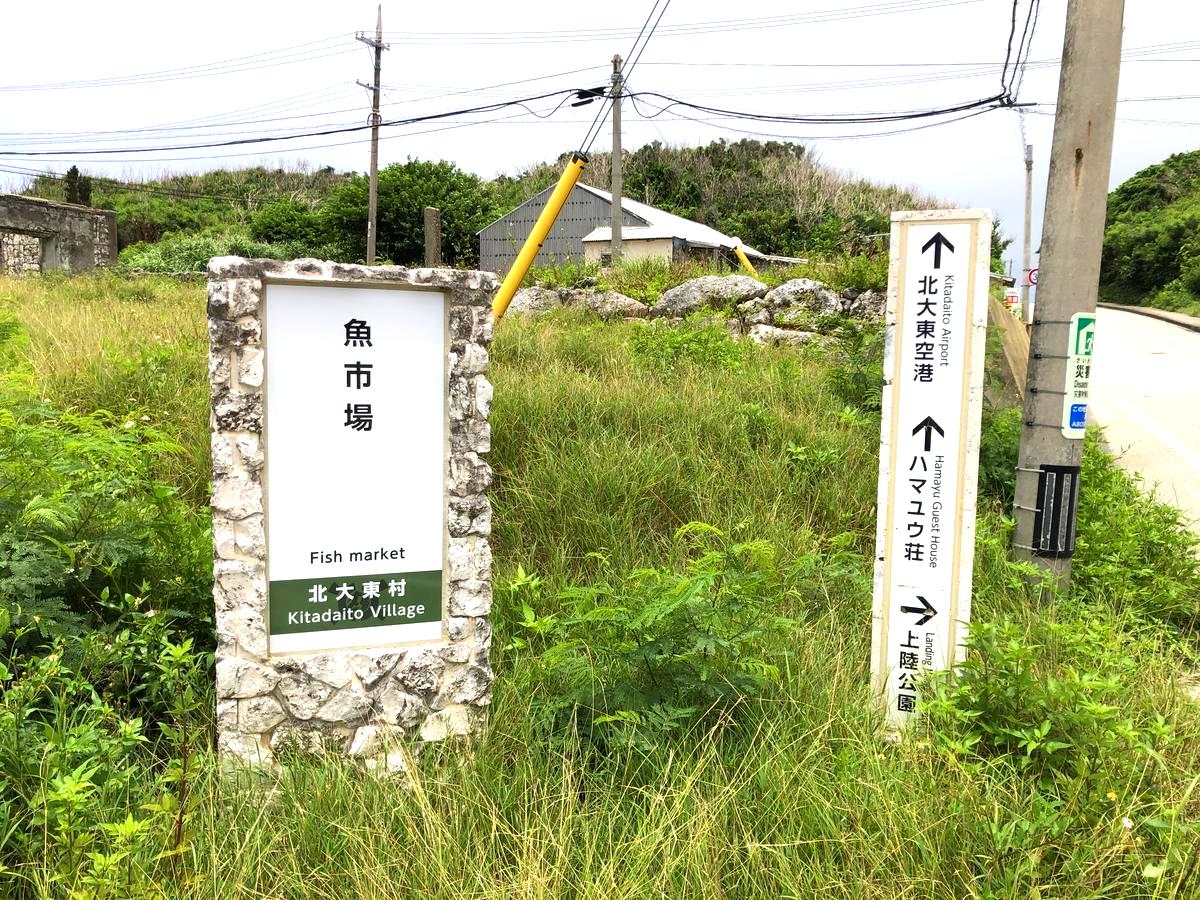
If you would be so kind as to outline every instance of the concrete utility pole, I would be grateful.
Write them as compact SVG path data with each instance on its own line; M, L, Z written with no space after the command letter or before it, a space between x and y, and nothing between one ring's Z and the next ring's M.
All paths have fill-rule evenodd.
M440 209L433 207L424 207L423 212L424 240L424 262L426 267L438 267L442 265L441 242L441 230Z
M1030 293L1029 277L1032 264L1031 252L1032 244L1031 226L1032 218L1032 188L1033 166L1033 146L1025 143L1024 152L1024 159L1026 172L1025 185L1024 230L1022 281L1020 298L1022 315L1026 323L1032 323L1033 319L1029 303Z
M1075 512L1083 440L1064 437L1064 405L1069 378L1076 376L1067 367L1073 314L1094 312L1096 306L1119 76L1124 0L1069 0L1054 132L1050 158L1036 319L1033 324L1014 505L1014 548L1019 559L1032 560L1055 577L1062 587L1069 586L1075 531Z
M613 72L611 77L612 85L612 139L611 172L612 212L611 222L610 251L611 264L615 266L620 262L622 251L622 223L623 219L622 198L623 194L621 101L622 95L622 82L621 69L622 59L618 54L612 58Z
M381 53L386 48L382 41L381 4L377 9L377 23L374 41L359 34L356 38L374 49L374 74L373 87L358 81L358 85L372 90L371 135L367 237L367 265L375 264L377 221L377 188L379 127L381 122L380 101Z

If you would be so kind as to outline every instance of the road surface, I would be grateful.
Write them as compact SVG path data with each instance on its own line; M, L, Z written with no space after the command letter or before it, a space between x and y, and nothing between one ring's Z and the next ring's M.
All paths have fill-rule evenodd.
M1200 530L1200 334L1151 317L1110 309L1099 309L1088 420L1105 427L1108 447L1119 456L1123 468L1142 475L1148 488L1157 487L1158 498L1180 508L1196 530Z

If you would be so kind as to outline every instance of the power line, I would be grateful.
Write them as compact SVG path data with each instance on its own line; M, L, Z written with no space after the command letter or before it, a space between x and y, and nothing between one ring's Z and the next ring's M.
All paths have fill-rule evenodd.
M611 107L612 99L611 94L606 101L601 102L594 120L589 128L579 149L580 155L585 155L590 149L600 131L600 124L606 112ZM626 64L633 56L659 6L660 0L654 0L654 4L638 32L631 49L622 62L618 73L621 83L625 83ZM647 43L661 21L662 15L671 1L667 0L662 10L646 38Z
M721 130L754 136L774 138L796 141L846 140L874 138L898 135L956 123L995 110L997 106L988 106L971 111L964 115L937 122L929 122L912 127L878 132L862 132L851 134L829 135L807 135L803 136L742 129L717 123L713 120L694 117L672 111L672 118L665 121L687 121L705 125ZM648 116L642 112L635 96L633 107L643 119L649 121L668 111L667 107L659 109L652 115Z
M1022 43L1025 47L1023 60L1020 53L1020 45L1018 49L1018 63L1015 84L1010 92L1011 96L1014 101L1018 98L1028 65L1040 11L1040 0L1031 0L1026 20L1026 27L1022 35Z
M679 106L703 112L740 119L772 122L802 124L865 124L895 122L946 115L1002 103L1004 95L997 95L947 107L928 109L873 113L868 115L846 114L815 116L792 115L734 110L693 103L656 92L640 92L629 96L657 98L667 102L663 111Z
M475 120L425 130L399 133L381 136L381 141L412 137L472 126L508 122L515 124L524 124L513 120L519 120L532 114L527 110L513 115L480 120ZM226 159L243 158L256 155L256 151L247 151L221 154L211 153L200 156L178 157L158 157L146 161L150 163L208 161L216 159ZM353 140L296 147L281 148L281 152L292 153L309 150L321 150L360 144L359 140ZM95 158L85 161L91 164L112 163L116 162L127 163L131 162L129 158L119 157L117 158ZM46 162L76 162L73 157L39 157ZM575 94L571 92L560 102L559 106ZM404 124L402 123L384 123L388 124ZM14 154L20 156L25 154Z
M322 39L242 57L238 57L211 63L113 77L36 84L0 85L0 91L37 91L87 89L101 87L114 87L229 74L301 62L354 52L355 48L349 47L334 51L333 41L344 41L345 35L336 35Z
M179 150L217 148L243 145L269 143L305 137L316 137L359 132L372 128L369 123L280 136L253 137L227 141L157 147L126 148L122 147L91 150L67 149L27 151L27 152L0 150L0 156L12 157L47 156L82 156L106 153L130 154L164 152ZM432 114L382 122L379 127L392 127L482 112L490 112L513 106L523 106L532 114L539 115L525 104L554 97L562 97L558 108L570 97L577 93L577 89L566 89L518 99Z
M794 25L853 20L902 13L926 11L977 3L983 0L897 0L897 2L879 3L866 6L820 10L769 17L745 18L678 24L665 27L662 35L667 37L784 27ZM634 34L631 29L601 28L551 31L495 32L389 32L394 43L423 44L453 43L458 44L500 44L559 43L624 39Z
M167 137L172 132L199 130L226 126L257 125L298 120L360 111L360 106L311 113L236 121L211 122L203 125L183 125L175 127L147 127L136 129L93 132L37 132L24 134L15 132L0 135L7 138L30 138L24 141L7 140L6 145L45 143L40 139L45 137L75 139L79 142L88 142L91 138L121 140L123 135L130 135L131 141L148 134L161 133ZM603 67L592 66L583 68L474 88L461 89L446 93L389 102L381 105L386 107L410 104L465 94L480 94L493 91L499 88L577 74ZM223 136L219 133L205 133L205 137ZM305 136L310 132L300 132L296 136ZM328 123L335 126L351 123ZM280 128L267 130L284 131Z

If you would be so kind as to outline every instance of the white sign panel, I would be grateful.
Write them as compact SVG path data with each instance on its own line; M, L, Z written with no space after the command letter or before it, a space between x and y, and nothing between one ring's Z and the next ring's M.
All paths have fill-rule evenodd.
M265 291L264 343L266 358L265 440L270 652L282 653L378 646L441 638L446 536L444 481L446 446L446 305L443 293L408 289L328 285L270 284Z
M903 725L920 711L919 681L923 673L947 669L960 659L970 607L975 520L975 506L986 328L991 217L985 210L895 213L892 221L887 343L878 502L877 560L875 582L872 667L874 687L891 725Z
M1065 438L1082 440L1085 434L1087 406L1088 402L1096 318L1093 313L1075 313L1071 318L1068 338L1067 359L1062 422L1062 432Z

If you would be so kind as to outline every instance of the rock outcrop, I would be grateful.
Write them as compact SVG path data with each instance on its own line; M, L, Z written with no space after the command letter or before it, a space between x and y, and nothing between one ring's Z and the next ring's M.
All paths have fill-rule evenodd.
M743 275L703 276L689 280L664 292L659 299L651 308L651 316L680 317L705 308L718 309L731 308L750 300L763 297L768 291L767 286L758 280Z

